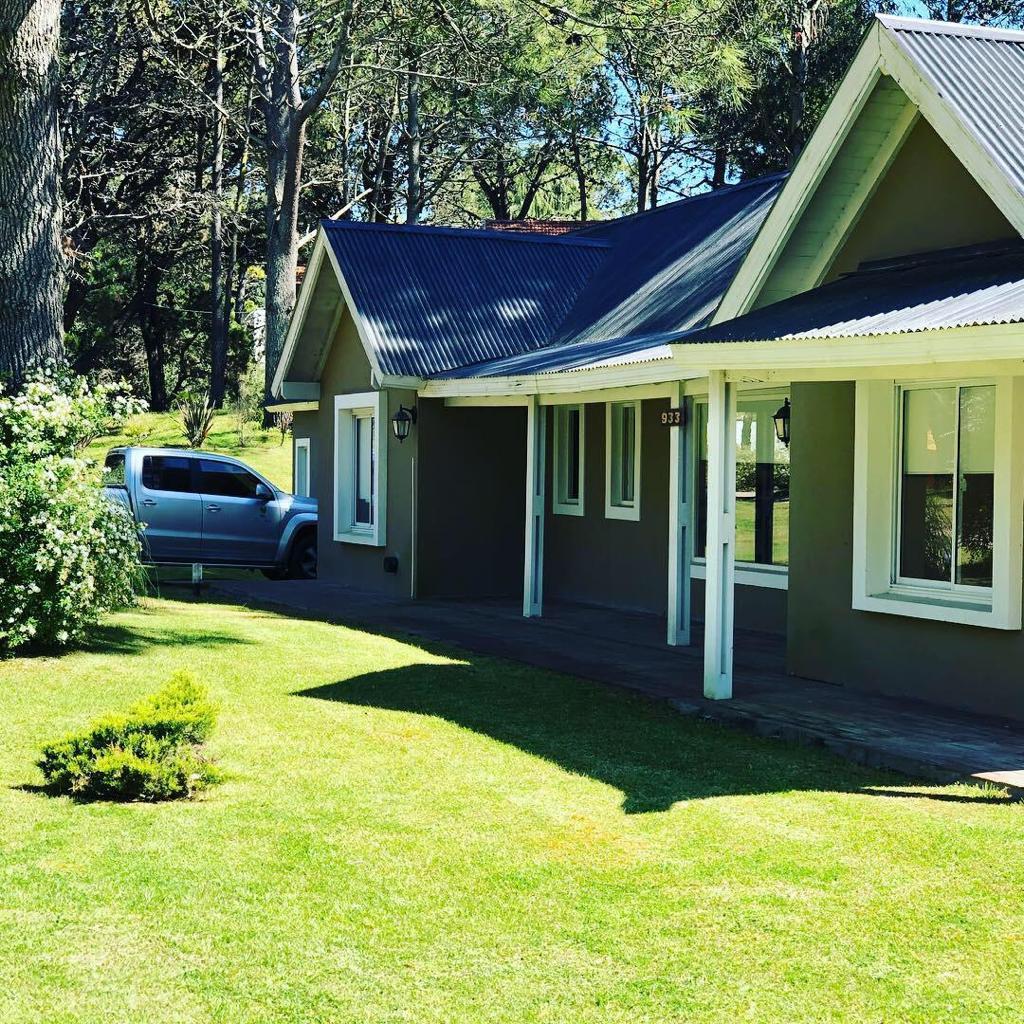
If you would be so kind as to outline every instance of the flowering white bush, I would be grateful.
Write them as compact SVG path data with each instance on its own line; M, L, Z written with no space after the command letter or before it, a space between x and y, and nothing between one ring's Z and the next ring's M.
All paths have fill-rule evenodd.
M92 383L50 366L12 394L0 393L0 656L26 646L59 647L74 641L107 610L130 604L143 578L139 558L139 540L133 519L123 506L106 500L100 488L100 470L81 454L86 443L140 408L121 386Z

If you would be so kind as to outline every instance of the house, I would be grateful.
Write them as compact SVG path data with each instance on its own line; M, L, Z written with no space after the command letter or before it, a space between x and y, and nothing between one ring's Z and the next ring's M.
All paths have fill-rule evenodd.
M737 626L785 635L787 668L794 675L1024 719L1022 607L1024 516L1024 33L879 16L791 175L761 179L557 236L329 222L322 226L274 382L278 401L294 410L298 473L321 502L320 576L397 596L521 596L524 616L543 616L546 599L661 614L670 646L690 644L692 623L702 620L705 695L731 697L733 633Z

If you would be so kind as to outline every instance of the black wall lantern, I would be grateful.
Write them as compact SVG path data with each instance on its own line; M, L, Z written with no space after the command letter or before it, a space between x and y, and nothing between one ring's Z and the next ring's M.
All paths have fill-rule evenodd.
M791 411L790 400L786 398L782 407L774 414L773 419L778 439L788 447L790 443L790 423Z
M417 412L415 407L409 409L400 404L399 409L392 418L392 425L394 434L399 442L403 442L409 435L412 425L416 424L417 416Z

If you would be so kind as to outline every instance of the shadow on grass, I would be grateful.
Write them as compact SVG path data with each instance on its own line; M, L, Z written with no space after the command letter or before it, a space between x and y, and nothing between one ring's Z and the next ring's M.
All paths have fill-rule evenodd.
M727 795L780 793L798 790L893 795L886 787L900 785L895 776L844 763L825 753L778 741L748 737L722 726L689 720L660 704L580 680L525 667L489 661L465 665L419 664L370 674L297 692L297 696L437 717L553 762L566 770L615 787L623 793L622 808L628 814L665 811L678 802Z
M131 628L119 625L102 625L91 629L89 636L78 645L77 650L89 653L126 655L141 654L153 648L164 646L171 647L182 646L210 648L233 645L246 645L252 642L234 633L206 629L186 628L177 625L172 629L159 629Z

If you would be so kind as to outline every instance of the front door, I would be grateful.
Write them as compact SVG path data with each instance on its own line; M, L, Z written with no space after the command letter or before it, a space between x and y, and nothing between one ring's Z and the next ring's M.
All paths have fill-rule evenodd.
M185 455L144 455L138 495L138 520L144 524L143 541L150 560L161 562L179 562L188 563L200 560L202 538L203 498L194 485L192 470L193 459Z
M244 467L235 463L215 459L199 458L199 486L204 502L203 563L227 563L248 565L273 563L276 557L281 513L280 506L275 496L268 500L257 496L257 489L262 481Z

